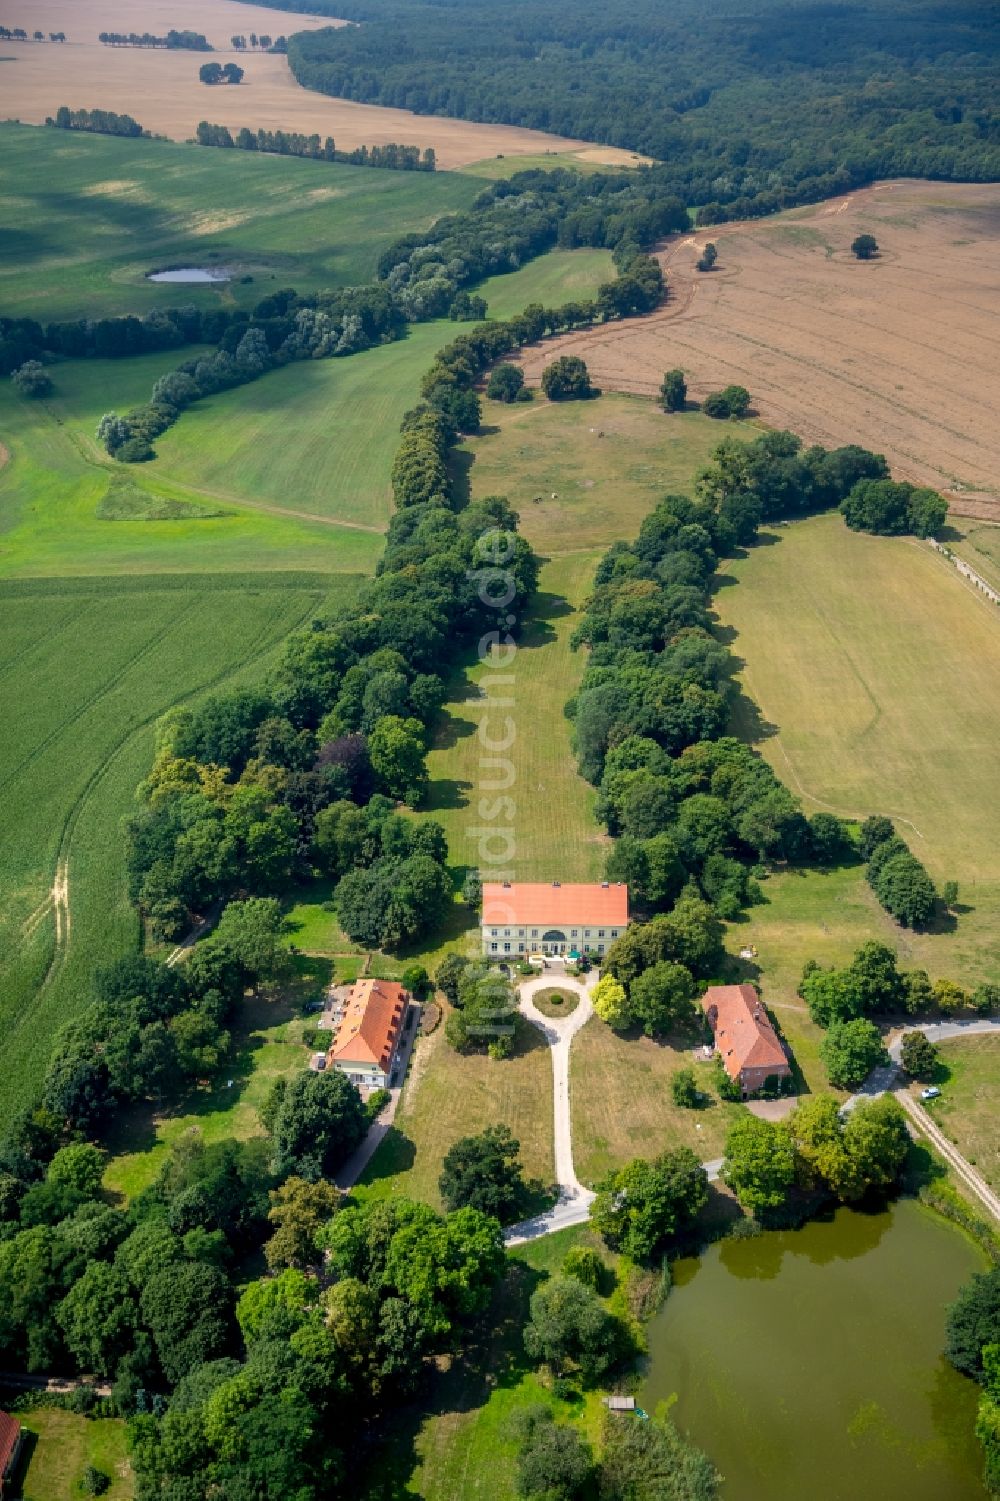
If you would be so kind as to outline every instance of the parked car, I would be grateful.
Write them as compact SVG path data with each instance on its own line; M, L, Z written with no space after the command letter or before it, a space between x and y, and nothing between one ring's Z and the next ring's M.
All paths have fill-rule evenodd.
M937 1098L941 1095L941 1090L935 1086L930 1086L921 1090L921 1100L928 1101Z

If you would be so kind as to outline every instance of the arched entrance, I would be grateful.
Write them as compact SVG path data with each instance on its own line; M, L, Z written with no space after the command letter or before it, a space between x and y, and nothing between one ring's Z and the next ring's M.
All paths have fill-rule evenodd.
M564 954L566 950L566 934L559 930L547 930L542 937L542 952L546 954Z

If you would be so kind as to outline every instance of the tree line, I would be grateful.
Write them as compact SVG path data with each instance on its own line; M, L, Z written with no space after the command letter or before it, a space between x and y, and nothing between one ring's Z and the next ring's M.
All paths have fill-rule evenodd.
M954 1367L982 1387L974 1430L984 1452L984 1485L991 1496L1000 1493L1000 1258L994 1236L989 1244L993 1263L987 1271L974 1274L948 1310L945 1355Z
M422 153L419 147L392 143L360 147L347 151L336 149L334 138L328 136L324 139L317 133L308 136L301 133L241 127L235 136L227 126L202 121L197 125L196 140L201 145L294 156L352 165L397 170L435 171L436 157L434 148L426 148Z
M599 564L593 588L571 642L589 651L582 682L567 706L580 772L600 790L596 811L615 841L607 866L608 878L628 883L638 913L667 915L631 929L610 948L605 968L630 991L647 967L687 962L668 924L680 900L709 902L716 913L730 920L761 896L757 880L771 861L829 864L858 859L858 852L843 821L822 811L808 819L765 761L747 745L726 735L734 659L711 632L710 603L717 563L736 548L754 545L761 523L831 509L887 474L885 459L857 447L805 449L792 433L775 431L746 444L725 439L696 484L694 497L669 496L646 518L635 543L616 543ZM901 922L926 922L936 898L924 871L888 827L888 872L881 886L888 910ZM698 952L689 976L660 972L659 995L630 1000L635 1020L648 1020L663 1029L673 1007L689 1005L691 976L709 978L720 955L715 943ZM861 857L872 862L863 833Z
M99 33L99 40L103 45L202 51L206 52L215 50L204 35L190 30L179 30L171 29L163 36L158 36L148 32L140 33L133 32L125 33L103 31Z
M0 25L0 40L29 40L29 33L23 28L10 28ZM64 31L50 32L47 35L49 42L58 43L66 41L66 35ZM30 35L31 40L39 42L46 40L46 34L36 29Z
M421 235L410 235L392 245L378 259L378 281L369 286L301 296L288 289L263 300L249 321L231 324L214 354L185 364L157 382L151 401L124 414L106 413L97 433L108 452L127 463L152 458L154 439L176 420L183 409L201 396L245 383L294 359L347 355L402 335L407 323L481 311L463 292L466 285L500 271L511 270L551 247L559 235L560 215L567 205L586 204L587 218L570 226L573 237L609 243L620 274L600 288L595 299L548 310L536 305L505 323L484 323L443 350L425 381L425 398L439 387L435 401L466 432L479 425L479 406L471 385L500 355L549 333L650 310L662 298L664 285L658 262L640 253L639 243L687 222L683 206L673 201L651 206L622 201L599 176L582 180L578 174L529 172L484 190L471 213L447 216Z
M191 343L217 343L232 324L246 323L248 316L244 311L188 306L157 309L141 317L130 316L96 319L85 318L53 322L43 326L37 320L26 318L0 318L0 373L8 374L30 360L39 361L48 356L79 358L113 359L184 346Z
M254 50L272 51L280 53L287 53L287 39L283 34L274 39L268 34L257 34L252 31L249 35L249 47ZM248 38L244 33L231 36L231 43L236 51L246 50L248 45Z
M81 109L73 110L65 106L60 106L54 117L46 117L45 125L67 130L74 130L128 137L141 137L147 133L131 115L98 109Z
M974 3L954 6L933 25L921 0L898 0L891 23L857 2L823 11L821 25L810 1L754 0L735 18L724 9L708 13L700 0L681 0L666 11L653 0L588 0L574 8L572 25L552 0L530 0L513 11L494 0L479 8L475 29L461 26L457 0L346 0L335 13L365 24L294 34L289 41L289 63L299 83L326 94L433 114L526 126L643 152L661 163L649 175L662 191L697 207L699 223L755 216L897 175L992 181L998 140L992 96L999 44ZM334 14L333 0L324 0L324 12Z

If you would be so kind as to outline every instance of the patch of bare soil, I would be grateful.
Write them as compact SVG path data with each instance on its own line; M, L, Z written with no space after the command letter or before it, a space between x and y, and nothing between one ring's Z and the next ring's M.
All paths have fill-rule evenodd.
M1000 225L1000 186L899 181L759 222L726 225L674 239L659 253L671 286L667 305L647 318L580 331L525 352L522 363L530 381L559 353L583 356L597 386L654 396L666 369L684 368L693 401L732 382L746 385L763 420L829 446L853 441L886 455L894 474L945 492L954 512L1000 521L1000 279L996 274ZM873 232L884 254L870 264L855 261L848 247L859 232ZM698 274L695 263L708 239L719 246L718 270Z
M75 108L105 108L133 115L146 129L179 141L193 138L198 121L332 135L341 149L396 142L434 148L440 167L453 168L495 156L577 150L589 144L513 126L479 124L334 99L299 87L282 56L232 50L230 37L255 32L273 36L347 23L328 18L276 11L231 0L135 0L125 8L108 0L11 0L3 17L7 26L66 32L67 43L4 42L4 52L17 59L3 67L2 117L39 125L62 104ZM216 49L216 58L237 57L246 75L241 86L202 86L197 74L206 57L196 52L107 47L97 41L100 31L148 31L161 36L171 28L200 31Z

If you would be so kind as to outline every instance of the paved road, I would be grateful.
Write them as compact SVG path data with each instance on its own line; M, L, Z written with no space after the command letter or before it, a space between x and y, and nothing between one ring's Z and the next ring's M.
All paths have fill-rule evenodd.
M861 1100L889 1092L893 1094L907 1114L913 1126L926 1137L993 1218L1000 1223L1000 1197L946 1136L931 1115L911 1093L900 1065L902 1041L909 1032L922 1031L932 1043L972 1035L1000 1033L1000 1019L977 1019L973 1020L908 1025L889 1034L888 1049L892 1063L871 1073L857 1092L846 1101L841 1110L850 1111Z
M519 991L519 1009L543 1034L550 1048L553 1072L555 1173L559 1194L556 1204L543 1214L510 1227L505 1234L506 1244L515 1245L588 1220L595 1194L578 1181L573 1164L569 1064L572 1039L591 1017L593 1008L590 991L598 979L595 971L584 981L557 972L524 982ZM554 987L578 995L578 1005L565 1019L544 1016L535 1006L532 998L541 990Z

